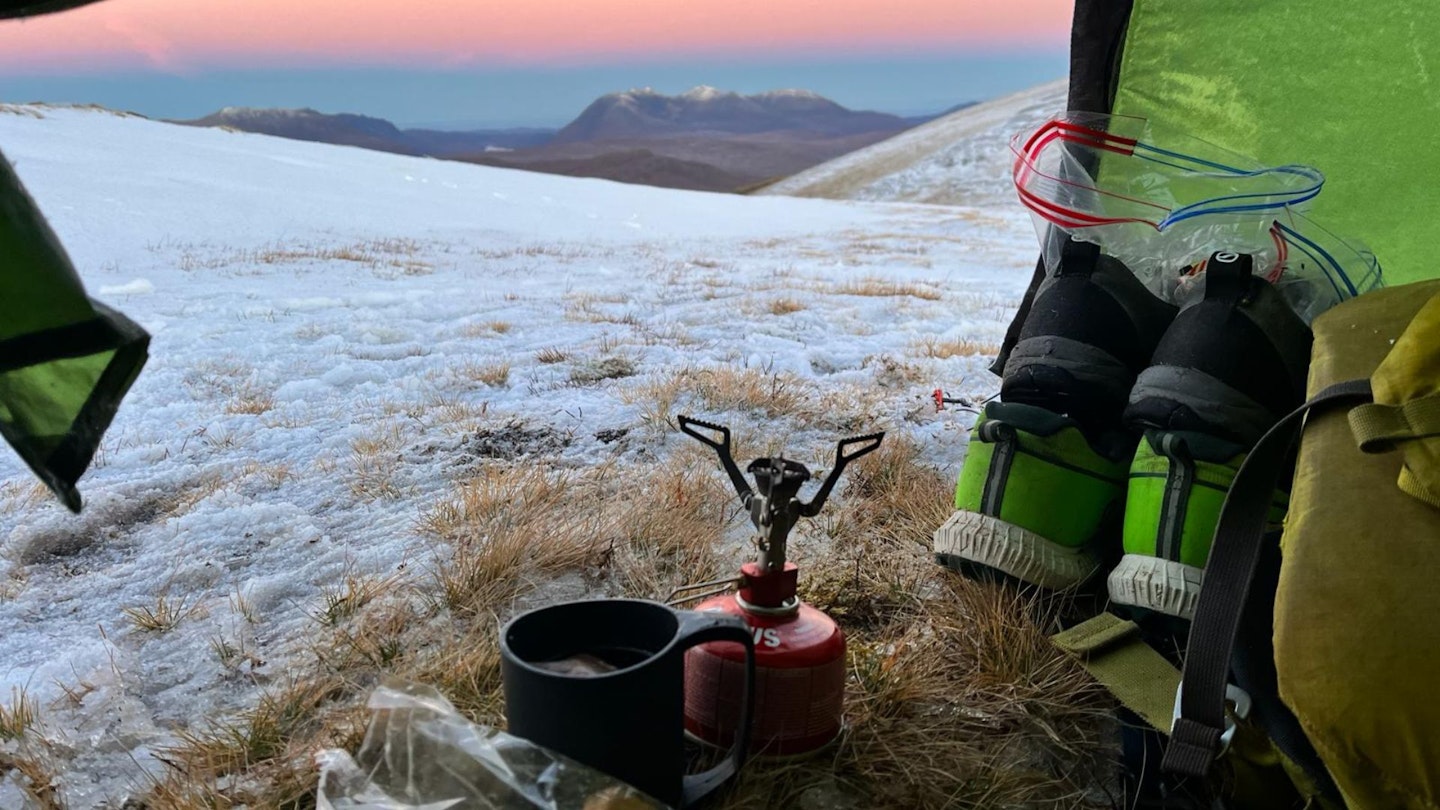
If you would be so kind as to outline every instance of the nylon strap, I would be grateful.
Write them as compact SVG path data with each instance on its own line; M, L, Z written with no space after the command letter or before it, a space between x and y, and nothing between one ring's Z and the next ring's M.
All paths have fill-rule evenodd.
M1440 495L1431 490L1408 466L1402 466L1397 483L1398 487L1407 494L1435 508L1440 508Z
M1440 395L1432 395L1409 400L1398 406L1375 403L1368 403L1353 408L1348 415L1351 430L1360 450L1366 453L1383 453L1395 450L1406 442L1440 436ZM1402 466L1397 484L1402 491L1433 507L1440 508L1440 495L1432 491L1407 465Z
M1363 404L1349 411L1349 420L1352 432L1361 451L1368 453L1382 453L1395 449L1395 444L1416 439L1440 436L1440 394L1410 400L1398 406L1384 405L1376 403Z
M1278 422L1260 439L1237 473L1222 507L1187 647L1180 715L1175 721L1162 765L1165 771L1198 777L1206 775L1219 753L1220 739L1226 726L1225 699L1231 657L1242 612L1261 553L1266 530L1266 516L1288 452L1299 433L1304 417L1313 410L1369 400L1372 396L1369 380L1354 380L1330 386Z
M1180 680L1180 673L1173 665L1144 641L1138 626L1109 613L1101 614L1053 636L1052 641L1057 647L1079 658L1084 668L1122 704L1163 734L1169 734L1176 688Z

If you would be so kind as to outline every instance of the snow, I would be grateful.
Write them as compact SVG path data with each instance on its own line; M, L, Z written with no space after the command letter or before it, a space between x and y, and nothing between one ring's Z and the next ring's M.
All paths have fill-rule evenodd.
M706 85L699 85L684 92L681 96L681 98L694 101L709 101L727 95L734 95L720 90L714 87Z
M766 91L758 94L758 97L765 98L792 98L815 99L823 98L819 94L813 91L805 89L785 88L776 90Z
M876 398L869 426L913 435L947 474L956 473L964 451L967 415L932 411L930 389L983 399L996 389L983 354L930 358L921 346L946 339L998 345L1035 261L1031 225L1019 205L978 208L701 194L529 173L155 122L96 111L45 107L0 116L0 145L66 245L88 289L152 331L151 356L80 486L87 506L75 517L52 501L13 453L0 455L0 702L21 685L38 699L69 807L117 806L163 766L152 755L184 731L245 706L305 648L324 589L348 571L390 572L435 553L416 531L417 518L447 493L465 467L461 443L438 414L451 404L571 435L550 461L558 465L641 464L687 440L645 421L645 403L622 395L669 373L725 365L794 373L822 396ZM838 436L743 412L706 414L758 439L777 437L798 451L823 455ZM386 444L392 494L358 495L354 448L364 442ZM185 619L166 634L142 631L123 612L154 605L159 594L184 606ZM210 645L239 633L266 665L246 678L222 666ZM617 354L634 361L635 377L576 384L574 372ZM846 285L905 284L926 295L846 293ZM14 786L0 782L0 808L19 805ZM628 441L609 444L596 433L628 428ZM509 363L508 376L486 380L481 369ZM541 362L542 351L569 353L565 362ZM259 618L252 627L237 606L243 599ZM76 688L89 691L77 705L63 696ZM802 308L776 315L780 298Z
M1015 197L1009 174L1012 158L1008 139L1015 133L1031 130L1066 107L1066 81L1060 80L957 111L886 140L787 178L764 189L763 194L867 200L904 201L985 207L1010 206Z

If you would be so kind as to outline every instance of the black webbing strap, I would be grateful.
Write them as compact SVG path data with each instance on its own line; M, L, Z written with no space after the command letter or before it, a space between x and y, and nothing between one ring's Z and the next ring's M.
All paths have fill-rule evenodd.
M1076 0L1073 11L1068 74L1069 80L1066 109L1073 112L1106 113L1111 111L1118 82L1121 55L1134 0ZM1021 328L1031 309L1037 292L1046 275L1046 269L1043 255L1038 259L1030 282L1017 311L1008 327L999 352L989 370L997 376L1001 376L1010 354L1018 342Z
M115 323L103 317L95 318L0 340L0 374L56 360L84 357L115 349L134 336L118 328Z
M1372 396L1368 378L1339 383L1325 389L1274 425L1256 444L1237 473L1224 502L1211 549L1187 647L1178 717L1174 722L1162 766L1165 771L1198 777L1206 775L1220 752L1220 739L1226 728L1226 689L1229 678L1231 657L1243 609L1262 550L1266 529L1266 516L1288 452L1308 412L1341 404L1368 401Z

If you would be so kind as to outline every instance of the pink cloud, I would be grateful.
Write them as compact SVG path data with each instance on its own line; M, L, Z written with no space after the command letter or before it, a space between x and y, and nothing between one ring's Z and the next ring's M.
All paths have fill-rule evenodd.
M85 9L22 23L0 23L0 72L48 72L107 67L146 68L171 71L214 66L275 66L305 64L417 64L421 65L575 63L664 56L781 53L889 52L991 49L1032 45L1061 46L1069 26L1071 0L626 0L396 0L385 4L350 0L111 0Z

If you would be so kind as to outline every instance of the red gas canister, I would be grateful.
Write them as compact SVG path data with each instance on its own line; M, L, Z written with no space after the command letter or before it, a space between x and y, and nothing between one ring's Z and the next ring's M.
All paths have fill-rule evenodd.
M696 610L722 612L740 616L754 631L756 656L756 696L752 730L752 750L764 755L786 756L814 751L833 740L842 729L846 639L840 627L823 612L791 598L790 608L761 608L746 601L741 594L725 594L703 602ZM690 649L685 660L685 719L687 731L702 741L728 748L738 723L745 675L743 647L736 643L714 642ZM793 581L795 565L785 566Z
M751 751L762 755L791 756L813 752L835 739L842 729L846 666L845 634L833 619L797 598L798 566L785 560L787 535L799 517L817 515L846 463L877 448L883 433L840 441L836 464L814 498L807 504L795 497L810 473L803 465L780 458L757 459L746 469L756 478L756 489L750 489L729 455L729 430L680 416L681 429L716 449L759 533L760 560L742 565L739 592L713 596L695 609L741 616L754 633L756 669ZM685 723L687 732L705 743L728 748L740 723L745 677L743 646L732 642L713 642L690 648L685 657ZM694 425L721 433L724 441L716 441L694 430Z

